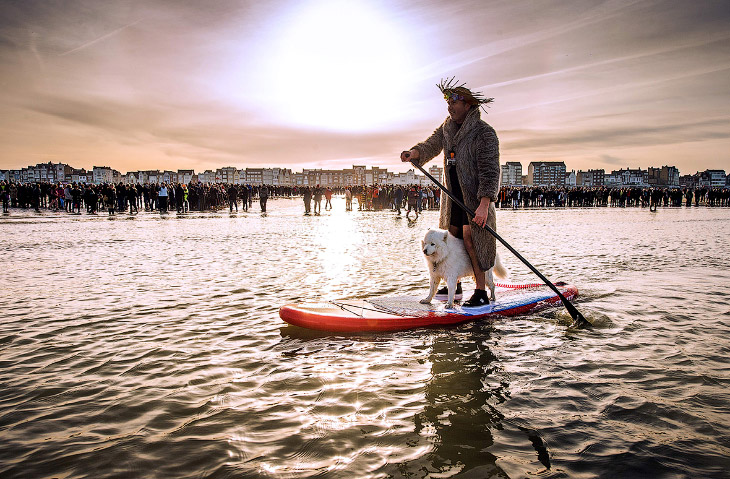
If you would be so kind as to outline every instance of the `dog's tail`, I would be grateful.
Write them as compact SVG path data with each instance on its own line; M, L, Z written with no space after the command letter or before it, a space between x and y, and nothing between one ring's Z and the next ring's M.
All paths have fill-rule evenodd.
M508 276L508 272L502 263L500 257L499 253L496 254L494 269L493 270L494 275L502 279L506 279Z

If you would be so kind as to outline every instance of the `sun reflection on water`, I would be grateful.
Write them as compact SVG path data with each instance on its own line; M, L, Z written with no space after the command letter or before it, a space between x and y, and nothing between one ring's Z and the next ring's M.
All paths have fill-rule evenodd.
M358 270L360 261L359 256L363 240L363 235L353 216L338 212L336 220L318 224L316 240L318 273L307 278L308 285L321 291L323 300L327 301L342 298L351 282L351 278Z

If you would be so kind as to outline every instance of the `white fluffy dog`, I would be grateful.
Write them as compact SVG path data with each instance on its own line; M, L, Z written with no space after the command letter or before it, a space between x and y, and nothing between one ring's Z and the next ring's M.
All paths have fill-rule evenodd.
M426 304L431 302L442 279L446 281L448 293L447 307L452 309L457 282L464 277L473 276L473 268L462 239L457 238L445 230L430 228L421 243L423 252L429 268L430 278L430 290L428 296L419 302ZM490 301L496 300L495 293L494 275L500 278L507 278L507 272L501 262L497 253L494 267L489 269L485 274L486 283L490 290Z

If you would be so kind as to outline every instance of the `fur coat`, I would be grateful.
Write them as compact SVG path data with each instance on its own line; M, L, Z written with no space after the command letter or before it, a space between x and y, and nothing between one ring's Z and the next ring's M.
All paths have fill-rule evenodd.
M496 231L496 210L494 205L499 189L500 171L498 138L493 128L480 118L480 108L472 108L460 128L449 116L434 132L429 138L413 147L420 152L419 166L422 166L443 151L446 186L451 192L452 188L445 164L451 150L455 153L457 175L466 206L475 212L482 197L489 197L491 201L488 214L487 225ZM484 228L470 222L473 238L480 265L485 271L495 265L496 239ZM447 230L450 223L451 199L442 193L439 227Z

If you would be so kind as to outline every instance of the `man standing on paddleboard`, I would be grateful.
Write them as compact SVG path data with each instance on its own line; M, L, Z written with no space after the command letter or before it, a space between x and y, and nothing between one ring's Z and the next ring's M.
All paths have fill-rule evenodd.
M443 151L447 189L477 214L470 221L465 211L446 195L441 202L439 227L447 229L455 236L463 239L473 267L476 284L474 295L462 306L473 307L489 304L489 298L486 291L485 272L495 265L496 239L483 227L487 225L496 231L496 212L494 203L498 195L500 174L498 138L494 129L480 118L480 108L492 102L494 98L487 98L479 92L473 92L452 78L446 81L442 80L438 86L448 104L449 115L428 139L401 153L401 160L422 166ZM457 293L462 293L458 284ZM446 294L445 289L437 294Z

